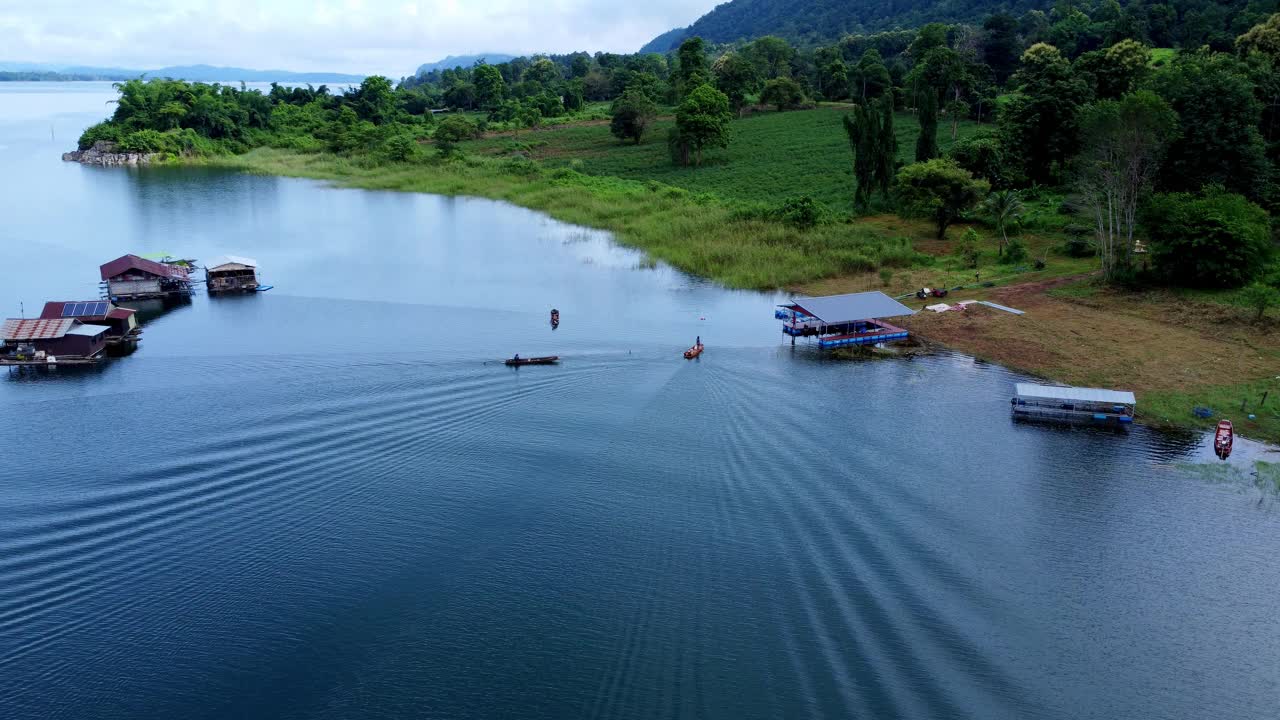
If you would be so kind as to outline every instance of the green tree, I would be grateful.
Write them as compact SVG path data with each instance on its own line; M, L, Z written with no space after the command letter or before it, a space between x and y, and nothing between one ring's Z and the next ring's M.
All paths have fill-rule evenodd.
M1116 99L1142 86L1150 73L1150 50L1136 40L1123 40L1109 48L1083 53L1074 63L1073 72L1088 81L1096 97L1102 99Z
M907 50L907 54L918 60L924 58L927 53L936 48L946 48L948 28L945 24L936 22L926 24L920 27L914 39Z
M797 108L804 103L805 99L803 90L797 82L788 77L779 77L766 82L760 96L760 101L765 104L774 105L778 111Z
M757 91L759 84L759 79L754 65L739 53L730 51L719 57L712 67L716 87L728 97L732 108L739 113L745 104L746 96Z
M620 140L629 140L637 145L641 143L644 135L657 114L657 105L639 88L628 90L613 103L610 129L611 133Z
M875 183L883 195L888 196L897 171L898 144L894 125L895 121L895 107L893 93L889 92L882 97L880 102L881 122L880 136L877 145L877 159L875 164L874 175Z
M387 158L392 161L401 162L412 159L417 150L417 142L412 136L405 134L397 134L387 139L384 146Z
M864 101L870 98L879 97L892 88L892 79L880 53L874 48L869 48L863 54L852 70L850 77L855 89L855 93L859 100Z
M563 104L566 110L571 112L581 110L585 103L585 82L580 78L576 78L564 84L563 97Z
M1130 265L1140 202L1147 193L1159 167L1165 146L1177 131L1177 117L1160 97L1148 91L1142 91L1117 100L1103 100L1088 107L1082 112L1081 122L1084 150L1077 162L1077 191L1094 222L1096 240L1102 259L1104 277L1111 279Z
M853 108L853 112L843 117L843 123L853 157L853 167L855 182L854 203L857 208L867 208L874 183L878 146L880 138L880 122L879 113L867 105L858 105Z
M374 75L366 78L362 82L353 103L355 111L360 119L372 122L376 125L381 125L393 119L396 108L396 100L392 83L387 77Z
M491 111L500 106L506 97L507 91L506 84L498 68L491 65L479 65L473 71L476 104L483 110Z
M744 53L756 66L758 75L766 81L783 77L791 77L790 63L795 56L795 49L784 39L774 36L765 36L757 39L744 48Z
M457 143L468 140L474 139L479 136L479 130L477 125L463 114L450 114L438 124L432 136L436 145L440 150L442 154L451 154L456 148Z
M897 193L900 213L906 216L927 217L934 222L939 240L944 238L947 228L965 212L973 208L986 195L990 186L986 181L974 179L971 174L950 160L937 158L920 162L902 168L897 174Z
M998 139L989 135L980 135L955 142L948 148L946 156L954 161L961 167L969 171L976 177L988 180L995 187L1006 186L1004 149Z
M983 24L984 35L983 52L983 60L991 69L996 82L1003 84L1017 69L1021 44L1018 35L1018 24L1016 18L1007 14L996 14L988 17Z
M841 58L836 58L818 68L819 76L819 84L823 97L829 100L836 100L849 96L849 75L847 66Z
M1241 298L1245 304L1257 311L1256 320L1261 321L1264 317L1266 311L1273 306L1280 305L1280 290L1260 282L1254 282L1244 288L1241 293Z
M981 257L980 238L974 229L971 227L966 229L961 238L956 244L953 250L954 254L958 257L964 268L975 269L979 267Z
M1000 236L1000 243L998 253L1003 256L1005 248L1009 241L1007 231L1009 226L1017 223L1025 211L1025 207L1018 192L1014 190L997 190L989 194L983 203L982 208L990 221L995 227Z
M559 68L551 59L541 58L533 62L525 72L523 78L524 82L536 82L545 88L556 85L561 79L561 73Z
M732 115L727 97L709 84L704 84L693 90L676 109L674 143L682 163L688 166L691 152L697 165L701 164L703 149L711 147L726 147L730 136L730 126Z
M701 37L694 36L683 41L677 52L677 68L672 77L672 81L678 96L683 97L693 90L710 81L711 77L707 57L705 44Z
M1280 13L1271 14L1264 22L1255 25L1236 39L1235 45L1241 56L1247 56L1252 53L1259 53L1269 58L1274 62L1280 62Z
M1154 88L1178 114L1181 133L1168 147L1166 170L1161 177L1163 188L1172 190L1194 191L1208 184L1218 184L1252 199L1262 200L1269 195L1269 167L1259 126L1262 110L1244 64L1233 56L1201 50L1196 52L1179 54L1174 61L1156 73Z
M938 157L939 151L937 140L938 114L938 100L937 93L933 88L925 86L917 95L917 113L920 130L915 149L915 158L917 162L923 162Z
M1055 47L1040 42L1028 49L1022 56L1022 66L1013 79L1019 90L1011 96L999 114L999 130L1006 157L1021 160L1023 174L1032 181L1042 184L1051 184L1065 168L1067 162L1079 146L1078 115L1080 109L1089 99L1089 89L1083 81L1072 75L1070 66Z
M1180 193L1154 195L1147 207L1145 227L1150 240L1152 262L1170 281L1181 285L1216 288L1239 287L1259 276L1273 253L1269 216L1265 211L1242 196L1211 185L1200 194Z

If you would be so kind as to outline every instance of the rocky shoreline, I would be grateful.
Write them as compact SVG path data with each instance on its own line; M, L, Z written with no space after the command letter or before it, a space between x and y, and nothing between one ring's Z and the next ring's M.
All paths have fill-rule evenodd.
M61 157L63 161L77 162L90 165L111 166L136 166L147 165L157 158L156 153L119 152L115 143L108 141L97 141L91 148L64 153Z

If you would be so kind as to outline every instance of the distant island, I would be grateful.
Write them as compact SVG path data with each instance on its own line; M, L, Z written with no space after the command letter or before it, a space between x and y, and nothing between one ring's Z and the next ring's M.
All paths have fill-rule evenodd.
M482 61L489 64L500 64L513 60L516 56L500 53L481 53L471 55L447 56L441 60L420 65L415 74L421 76L434 71L460 68L469 68Z
M273 81L307 83L358 83L366 76L331 72L300 72L284 70L260 70L232 67L224 67L202 64L182 66L169 66L151 70L81 66L66 66L35 64L0 64L0 82L7 81L120 81L140 77L162 77L197 82L268 82Z

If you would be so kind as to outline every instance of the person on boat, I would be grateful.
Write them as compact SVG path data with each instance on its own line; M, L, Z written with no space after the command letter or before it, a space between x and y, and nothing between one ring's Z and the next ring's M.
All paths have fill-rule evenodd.
M518 353L516 353L513 358L513 359L515 362L519 362L520 361L520 357Z
M701 347L702 345L700 338L700 336L696 336L695 347Z

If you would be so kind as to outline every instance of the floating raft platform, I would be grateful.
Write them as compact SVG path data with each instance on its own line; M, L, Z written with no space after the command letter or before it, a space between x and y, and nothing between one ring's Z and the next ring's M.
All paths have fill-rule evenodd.
M1122 426L1132 425L1137 400L1132 392L1102 389L1017 383L1011 405L1013 416L1018 419L1055 421Z
M821 348L826 349L860 345L872 345L880 343L907 339L909 335L907 330L876 320L867 320L861 322L855 327L853 332L822 337L818 337L818 343Z

